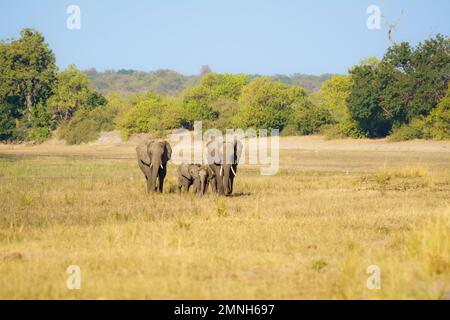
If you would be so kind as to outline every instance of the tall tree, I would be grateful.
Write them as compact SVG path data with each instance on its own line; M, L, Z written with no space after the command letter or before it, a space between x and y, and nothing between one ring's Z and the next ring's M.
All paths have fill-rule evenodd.
M427 116L434 109L445 94L450 77L450 41L448 37L438 36L429 39L412 49L408 43L396 44L388 49L381 62L374 64L364 63L350 70L354 84L348 100L350 115L368 135L376 137L388 135L393 126L400 126L420 116Z
M42 34L32 29L24 29L20 32L21 36L19 40L4 41L0 43L0 99L5 100L7 99L16 101L18 110L21 114L26 114L30 121L33 113L33 109L40 103L45 103L52 93L52 87L55 80L56 73L55 56L46 43Z
M102 95L90 88L90 82L86 74L78 70L74 65L70 65L67 69L57 75L57 80L54 89L54 94L48 101L48 106L54 117L58 120L68 121L77 110L81 108L92 109L99 105L106 105L106 100Z

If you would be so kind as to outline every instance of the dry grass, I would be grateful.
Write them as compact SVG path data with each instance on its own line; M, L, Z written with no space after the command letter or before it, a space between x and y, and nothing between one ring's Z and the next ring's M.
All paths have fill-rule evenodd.
M324 150L314 151L291 148L293 138L287 138L291 146L281 151L281 170L277 176L263 177L256 168L241 166L234 196L227 198L176 194L176 167L171 165L164 195L146 195L144 181L135 162L132 146L30 147L0 147L0 299L33 298L93 299L110 298L237 298L241 299L354 298L360 299L411 298L440 299L450 294L450 154L445 152L359 150ZM67 290L65 269L70 265L79 265L82 273L82 290ZM366 286L368 265L378 265L381 270L381 290L369 290Z

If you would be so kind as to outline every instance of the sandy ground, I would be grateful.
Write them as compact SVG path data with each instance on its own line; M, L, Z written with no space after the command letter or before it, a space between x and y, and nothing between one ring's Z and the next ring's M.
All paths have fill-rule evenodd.
M358 151L402 151L425 152L450 152L450 141L435 141L419 140L400 142L388 142L387 139L350 139L328 140L325 139L321 136L304 136L302 137L285 137L281 139L281 149L293 149L316 150L335 150Z

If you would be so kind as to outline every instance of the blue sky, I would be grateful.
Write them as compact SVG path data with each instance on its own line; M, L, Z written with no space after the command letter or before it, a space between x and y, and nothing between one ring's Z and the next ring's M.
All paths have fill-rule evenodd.
M169 68L185 74L198 74L201 65L207 64L216 72L276 74L308 73L312 74L333 73L346 73L349 67L370 56L381 57L389 44L385 30L369 30L366 26L367 15L366 10L369 5L378 5L389 22L401 18L394 35L395 41L408 41L415 44L439 32L448 36L450 32L450 0L426 0L307 0L208 0L69 0L0 0L0 38L12 37L17 38L21 29L25 27L32 27L43 33L57 57L58 67L63 68L72 63L82 70L94 67L98 70L128 68L148 71L163 68ZM81 10L81 30L68 30L66 26L66 8L72 4L78 5Z

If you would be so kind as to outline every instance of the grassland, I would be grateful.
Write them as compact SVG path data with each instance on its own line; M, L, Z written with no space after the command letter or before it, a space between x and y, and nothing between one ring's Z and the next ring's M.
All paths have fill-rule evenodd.
M170 165L164 194L148 195L144 193L144 180L136 164L133 145L106 146L0 146L0 299L38 298L87 299L133 298L144 299L209 298L214 299L295 299L306 298L355 299L411 298L434 299L450 298L450 143L413 142L392 144L382 141L325 141L313 138L282 138L281 169L277 176L260 176L257 167L240 166L233 196L225 199L210 195L203 197L176 194L176 166ZM81 266L81 290L67 290L68 265ZM369 290L366 286L369 265L378 265L381 271L381 290Z

